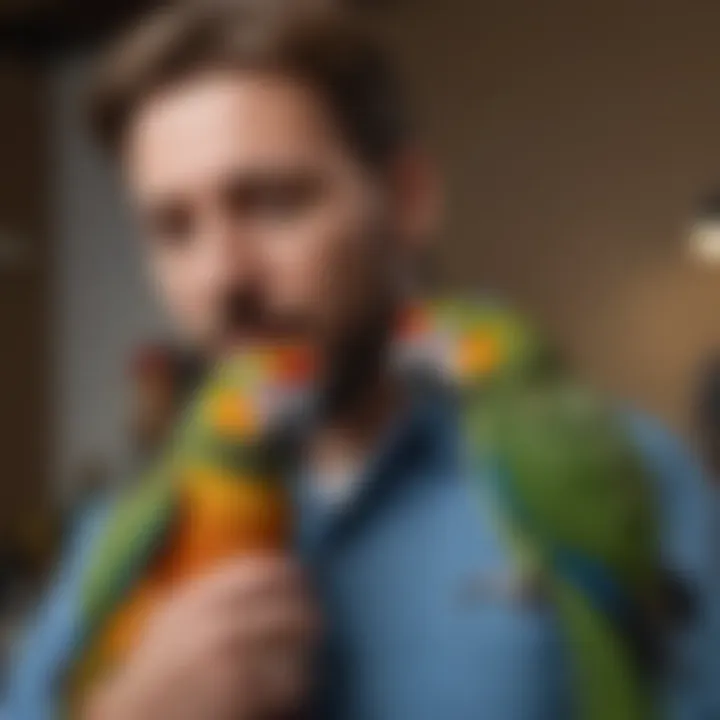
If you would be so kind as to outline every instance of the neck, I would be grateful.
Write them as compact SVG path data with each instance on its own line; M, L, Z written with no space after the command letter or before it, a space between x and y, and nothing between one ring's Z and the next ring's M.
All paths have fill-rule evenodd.
M368 385L352 404L333 414L333 418L318 429L311 440L309 450L309 461L313 474L321 485L342 485L352 482L365 458L400 409L402 401L402 394L395 378L385 371L372 384Z

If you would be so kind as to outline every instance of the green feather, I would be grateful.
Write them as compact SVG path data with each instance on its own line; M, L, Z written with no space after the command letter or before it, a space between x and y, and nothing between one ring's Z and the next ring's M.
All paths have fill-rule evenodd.
M500 363L488 374L462 379L461 398L465 436L476 461L484 468L489 460L502 468L506 494L514 500L499 503L511 543L521 563L529 560L542 572L569 650L580 717L585 720L645 720L652 715L648 684L628 639L585 589L563 574L554 559L557 548L565 548L603 567L632 601L642 607L655 588L659 563L655 517L643 468L623 429L605 403L573 378L543 336L517 316L496 304L467 300L440 300L433 303L430 311L438 328L457 338L466 333L483 333L494 339L500 351ZM267 459L266 448L256 443L231 443L217 436L204 421L202 397L229 386L238 392L258 384L264 369L255 361L218 370L192 407L165 459L117 508L91 562L84 584L83 626L78 651L81 658L95 634L141 576L153 556L166 540L175 515L177 474L193 463L258 472Z
M516 339L533 337L520 329L503 328L504 338L513 338L513 352L527 351L525 358L513 358L514 373L485 378L462 396L466 436L472 454L483 470L473 476L486 479L488 462L500 470L504 484L498 504L518 562L539 565L564 634L575 679L576 699L582 720L643 720L652 716L648 684L628 638L597 605L588 591L565 578L553 558L558 548L566 548L594 563L599 563L635 606L644 609L655 586L659 564L655 515L644 469L622 426L603 400L577 383L559 364L545 362L548 356L537 343ZM516 317L506 316L506 322L517 323Z

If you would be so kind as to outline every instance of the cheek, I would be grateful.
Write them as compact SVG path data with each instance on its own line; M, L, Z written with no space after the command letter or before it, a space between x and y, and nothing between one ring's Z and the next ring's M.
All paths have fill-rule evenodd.
M269 273L273 297L295 304L304 304L322 315L338 305L343 305L348 297L354 295L356 286L366 280L369 267L377 258L370 258L372 242L368 225L369 212L366 205L355 202L329 202L295 226L286 228L284 239L278 241L273 252L268 254Z
M151 262L155 283L162 302L178 328L191 336L197 336L206 331L212 315L212 300L209 284L203 276L202 264L193 262L192 256L159 252L152 255Z

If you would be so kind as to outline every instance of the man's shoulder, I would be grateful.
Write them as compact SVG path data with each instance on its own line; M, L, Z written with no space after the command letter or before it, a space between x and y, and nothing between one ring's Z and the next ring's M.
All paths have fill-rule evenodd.
M635 411L627 411L624 417L629 436L636 446L645 465L658 515L661 540L666 563L683 576L698 578L709 575L712 567L713 547L713 534L718 509L717 494L701 461L690 445L656 419Z
M710 495L711 487L701 460L686 441L659 420L645 413L632 409L624 409L621 413L621 420L626 430L628 438L636 448L646 466L651 481L657 485L659 490L664 493L681 492L690 492Z
M105 525L114 501L104 500L89 506L77 515L68 532L60 559L49 583L47 591L12 654L5 695L0 707L12 718L34 717L41 718L54 716L56 682L73 651L81 608L83 579L95 542Z

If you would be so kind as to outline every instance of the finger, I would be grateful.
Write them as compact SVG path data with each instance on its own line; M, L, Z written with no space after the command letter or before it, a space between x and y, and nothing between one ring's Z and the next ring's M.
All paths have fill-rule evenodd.
M311 658L307 652L278 647L274 652L269 649L258 660L256 674L258 685L258 699L266 712L274 713L300 707L310 691L313 672Z
M244 602L277 592L292 592L296 588L304 584L301 571L295 562L286 556L274 555L260 555L228 561L187 583L175 596L186 605L214 606L217 611L220 605L237 602Z
M300 647L309 650L317 645L321 632L321 622L319 613L314 605L306 600L290 597L269 600L269 601L233 618L234 626L228 636L228 647L244 652L255 653L267 648L284 647Z

